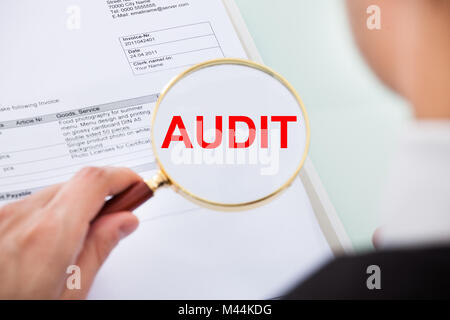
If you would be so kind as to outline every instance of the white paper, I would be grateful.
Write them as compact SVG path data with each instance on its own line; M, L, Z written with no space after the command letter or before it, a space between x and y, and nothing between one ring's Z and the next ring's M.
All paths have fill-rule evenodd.
M150 114L159 92L170 79L190 65L213 58L246 56L223 5L220 0L135 1L129 0L65 1L3 0L0 5L0 130L0 204L19 199L39 189L70 178L77 170L88 165L128 166L148 178L156 169L150 146ZM139 229L119 245L102 268L90 293L90 298L193 298L269 298L279 295L296 280L305 276L332 254L316 220L302 183L298 180L287 192L265 207L251 211L235 213L219 213L200 208L168 189L159 191L153 199L136 211L141 223Z

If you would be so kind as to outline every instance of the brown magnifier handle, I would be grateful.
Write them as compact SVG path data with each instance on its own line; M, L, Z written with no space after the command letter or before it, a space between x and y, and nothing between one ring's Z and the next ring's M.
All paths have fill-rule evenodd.
M133 211L153 196L154 192L148 185L145 181L140 181L129 187L129 188L108 200L105 203L99 214L100 216L102 215L124 211Z

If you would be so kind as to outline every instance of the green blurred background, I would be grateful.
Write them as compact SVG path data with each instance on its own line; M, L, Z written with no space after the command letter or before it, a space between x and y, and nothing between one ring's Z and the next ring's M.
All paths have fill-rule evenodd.
M311 158L346 230L357 250L371 248L371 235L379 222L378 216L379 204L387 174L388 166L400 128L411 116L406 103L388 89L373 75L356 48L347 21L344 0L235 0L266 64L281 73L293 84L300 94L309 113L312 129Z

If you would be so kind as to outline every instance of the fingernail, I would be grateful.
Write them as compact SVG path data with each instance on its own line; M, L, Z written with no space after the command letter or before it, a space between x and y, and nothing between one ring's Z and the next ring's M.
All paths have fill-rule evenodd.
M121 225L120 228L120 239L122 239L126 237L132 233L134 231L135 231L138 225L138 223L137 222L133 220L134 221L128 221Z

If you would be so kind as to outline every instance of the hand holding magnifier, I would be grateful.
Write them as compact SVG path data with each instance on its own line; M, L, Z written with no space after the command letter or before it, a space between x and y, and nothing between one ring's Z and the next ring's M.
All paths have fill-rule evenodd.
M151 180L136 184L106 202L100 214L104 214L135 209L151 197L158 188L164 185L172 185L175 190L189 199L207 207L220 210L237 210L246 209L262 204L278 195L291 184L303 166L309 146L310 134L308 118L300 98L291 85L282 77L268 68L250 61L235 59L218 59L199 64L185 71L170 82L162 92L153 111L152 126L152 142L155 159L159 167L159 173Z

